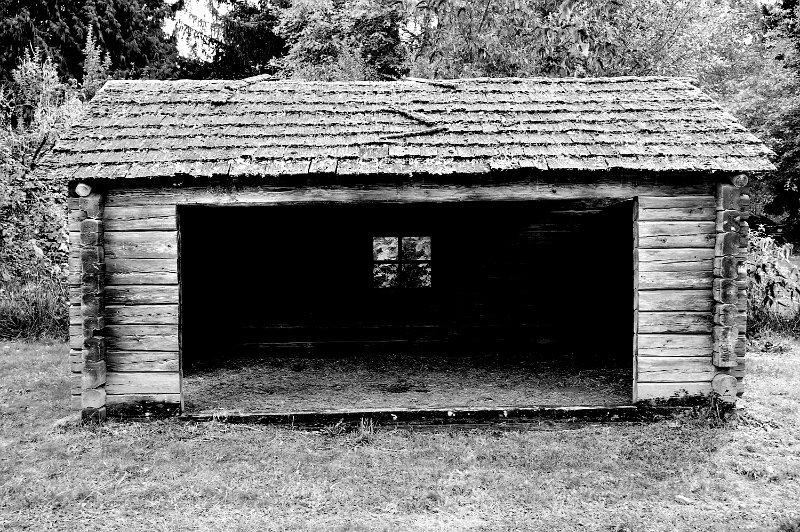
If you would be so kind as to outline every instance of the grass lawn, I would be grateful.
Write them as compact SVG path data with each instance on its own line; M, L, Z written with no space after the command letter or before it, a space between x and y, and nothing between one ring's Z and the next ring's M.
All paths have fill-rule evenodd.
M737 423L719 427L699 419L672 420L642 425L617 424L566 429L502 431L490 429L415 432L380 428L335 435L336 431L308 432L273 427L183 423L173 420L150 422L110 422L100 428L55 422L68 415L67 348L62 344L0 344L0 529L121 530L620 530L789 530L800 518L800 343L773 339L757 341L749 355L745 405Z

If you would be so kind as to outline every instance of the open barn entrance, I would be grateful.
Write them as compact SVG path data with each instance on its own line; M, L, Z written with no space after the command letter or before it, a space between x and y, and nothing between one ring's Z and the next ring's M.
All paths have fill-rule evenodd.
M387 409L495 408L537 406L617 405L631 403L632 361L632 202L610 201L479 202L396 204L307 204L221 207L185 206L180 209L180 255L183 392L186 411L225 410L285 412Z

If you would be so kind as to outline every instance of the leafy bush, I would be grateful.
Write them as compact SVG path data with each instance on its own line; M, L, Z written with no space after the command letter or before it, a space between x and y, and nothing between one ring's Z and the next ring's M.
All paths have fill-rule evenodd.
M26 53L12 74L14 80L0 88L0 338L65 336L68 322L67 286L68 262L66 183L49 178L38 165L66 128L83 113L84 105L81 96L85 93L74 83L60 81L53 61L41 50L35 49ZM97 61L87 63L89 83L96 87L105 70L95 43L89 41L87 50Z
M751 233L747 263L748 281L748 315L749 331L755 333L767 328L795 334L800 333L800 268L792 258L792 244L779 245L773 238L756 231Z

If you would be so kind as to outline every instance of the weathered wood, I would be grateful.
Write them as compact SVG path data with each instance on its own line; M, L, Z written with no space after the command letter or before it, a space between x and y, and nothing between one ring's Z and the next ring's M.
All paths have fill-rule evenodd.
M714 310L714 323L721 326L731 326L736 325L737 317L739 312L735 304L716 304Z
M177 231L144 231L142 232L110 232L105 235L105 256L109 258L160 259L177 259Z
M704 221L668 222L654 222L640 221L635 224L638 237L638 247L643 249L652 248L693 248L714 247L716 239L714 222Z
M700 382L653 383L639 383L637 386L637 400L642 401L671 398L680 398L698 396L705 396L711 393L711 381L702 381Z
M738 232L726 232L724 233L717 233L715 237L715 256L734 255L738 253L740 245L740 236Z
M708 334L691 335L687 334L645 334L640 332L638 336L638 354L640 358L649 357L706 357L710 359L712 352L712 337Z
M85 197L80 197L78 201L78 208L84 212L87 218L98 219L102 219L105 199L102 194L92 193Z
M713 282L713 297L716 302L726 304L732 304L737 302L738 294L738 289L736 281L729 279L715 278Z
M81 248L80 257L82 275L93 274L102 274L104 271L104 248L100 246L89 246Z
M639 194L638 197L639 215L641 216L641 211L654 210L674 210L706 208L711 207L715 209L716 205L716 201L715 196L711 195L675 196L651 196ZM706 216L698 219L703 220L708 220L714 217L713 211L710 216Z
M107 367L109 372L177 372L179 369L179 356L178 352L143 351L139 352L125 351L108 351L106 361Z
M103 314L104 304L104 289L90 289L87 292L82 294L80 299L81 311L82 316L99 316Z
M628 199L637 195L660 196L708 195L714 191L714 184L697 180L667 183L652 176L638 176L622 181L619 176L592 176L583 180L534 180L515 183L455 185L450 184L362 185L331 187L308 187L252 186L230 189L219 187L183 187L170 189L147 187L109 190L106 206L217 204L257 204L320 203L421 202L550 200L608 198Z
M724 255L726 256L715 257L714 262L714 276L727 279L737 279L739 276L739 261L735 256L729 255Z
M106 259L106 273L105 280L107 285L167 284L178 284L177 259Z
M115 305L106 306L105 310L106 324L111 325L157 324L170 325L178 325L178 305L175 304L167 305L135 305L131 306Z
M719 397L724 402L732 403L736 401L738 390L738 383L736 378L730 374L720 373L714 376L711 382L711 388Z
M170 205L139 205L121 207L109 206L105 208L104 215L107 231L173 231L177 230L175 207Z
M110 405L125 404L125 403L132 404L144 402L149 403L162 403L173 404L180 403L180 393L122 393L122 394L107 395L107 403Z
M711 290L664 290L650 291L640 290L638 293L638 307L640 311L711 311L713 307L713 301Z
M713 330L713 349L712 362L714 366L722 368L728 368L737 366L737 356L735 352L735 348L738 335L738 328L734 326L715 326Z
M717 210L735 210L739 209L741 191L740 188L729 184L719 183L717 186L716 202Z
M678 382L683 383L703 381L711 381L717 371L711 362L710 357L693 356L689 357L676 356L662 357L640 357L638 359L638 378L640 383L649 382Z
M86 389L82 391L80 398L80 408L85 409L100 409L106 405L106 392L105 388L95 388L91 389Z
M180 378L178 373L154 372L108 372L107 376L106 389L108 395L133 394L180 394Z
M708 312L689 312L685 311L677 312L640 312L638 314L638 330L639 334L656 333L703 334L711 334L713 324L712 315Z
M727 210L725 211L717 211L716 216L716 230L721 233L730 232L735 232L739 231L741 225L744 221L741 216L741 212L737 210Z
M101 246L103 242L103 220L87 219L81 222L80 227L80 240L82 246Z
M748 176L744 174L736 174L730 178L730 183L734 186L740 188L747 186L749 182Z
M104 337L93 337L85 339L82 343L82 359L86 362L98 362L106 359L106 341Z
M86 390L98 388L102 386L106 383L106 377L107 373L105 360L97 361L95 362L85 361L82 370L82 377L81 381L83 390Z
M173 325L115 325L107 327L105 331L108 350L127 351L177 351L179 347L178 342L178 328Z
M83 365L82 353L81 349L74 348L70 348L69 355L69 360L70 372L75 373L81 373Z
M76 195L80 197L87 197L92 191L92 187L85 183L78 183L75 187L74 191L75 191Z
M673 249L642 249L636 250L637 256L639 263L644 263L653 262L667 264L688 262L692 263L706 261L712 261L715 256L714 249L704 248L675 248Z
M645 271L640 271L638 275L638 286L640 290L697 288L704 289L710 288L714 277L712 271L679 271L675 272Z
M179 300L179 295L178 286L174 285L126 285L124 286L110 286L105 289L105 296L107 305L139 305L178 304Z
M105 321L103 316L93 315L94 316L83 317L82 324L82 329L84 338L89 338L94 336L105 327Z

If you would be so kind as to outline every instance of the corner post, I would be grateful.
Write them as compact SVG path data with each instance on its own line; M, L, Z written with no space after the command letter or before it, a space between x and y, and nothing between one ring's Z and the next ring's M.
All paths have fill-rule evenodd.
M93 190L89 185L82 183L77 185L75 191L79 198L79 207L86 215L80 226L81 292L81 319L83 332L81 409L83 421L103 422L106 416L106 344L102 332L104 328L104 291L105 273L103 220L104 194Z
M712 388L725 402L735 402L738 391L736 378L730 373L739 365L739 357L745 357L746 302L747 298L746 260L749 232L748 223L750 204L747 186L748 180L746 175L740 174L717 184L716 201L716 237L713 286L714 306L713 346L712 363L718 371L712 382Z

